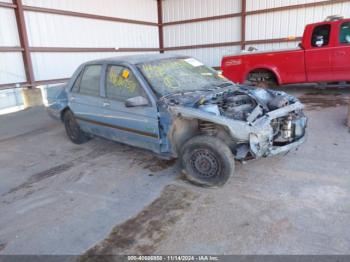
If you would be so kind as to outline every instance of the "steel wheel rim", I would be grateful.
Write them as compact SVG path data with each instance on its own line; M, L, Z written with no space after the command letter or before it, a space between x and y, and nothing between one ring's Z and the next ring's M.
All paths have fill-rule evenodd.
M191 155L190 160L190 164L192 169L197 176L208 179L217 176L221 171L221 166L217 158L214 153L209 150L205 149L195 149Z

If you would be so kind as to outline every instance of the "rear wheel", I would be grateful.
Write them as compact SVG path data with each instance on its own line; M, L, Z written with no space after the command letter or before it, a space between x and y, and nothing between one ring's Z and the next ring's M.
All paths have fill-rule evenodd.
M182 164L185 170L186 177L190 181L203 186L220 186L226 183L230 177L234 172L235 165L232 153L228 146L220 139L212 136L201 135L192 138L184 144L182 152Z
M72 142L76 144L82 144L90 140L91 138L89 135L82 131L73 114L70 110L67 110L64 114L63 119L67 135Z
M247 78L247 83L257 87L264 88L272 88L277 86L278 84L276 77L271 71L265 70L257 70L250 73L249 74Z

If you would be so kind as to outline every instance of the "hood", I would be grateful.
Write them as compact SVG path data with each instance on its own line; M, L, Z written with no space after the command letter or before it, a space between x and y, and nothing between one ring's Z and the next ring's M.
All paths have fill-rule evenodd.
M188 92L169 95L161 99L166 104L170 106L179 106L195 108L204 112L216 115L220 115L232 119L253 122L256 118L269 112L292 104L298 101L295 97L289 95L283 92L240 85L233 85L229 87L211 90Z

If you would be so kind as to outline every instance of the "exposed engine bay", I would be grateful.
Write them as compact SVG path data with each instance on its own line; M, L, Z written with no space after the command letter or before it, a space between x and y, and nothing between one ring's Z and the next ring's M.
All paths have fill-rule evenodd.
M235 119L240 120L246 120L256 106L258 105L257 102L248 95L241 92L236 92L232 94L222 93L217 95L208 101L205 102L199 106L199 109L209 112L215 112L216 115L221 115L226 117Z
M228 91L216 94L212 97L204 101L200 101L199 109L209 112L216 112L217 115L221 115L233 119L252 122L259 116L282 107L286 106L295 101L295 99L282 92L279 92L268 90L252 88L234 91ZM213 109L213 105L217 106L218 110Z
M253 122L256 118L269 112L296 102L295 98L283 92L269 90L243 86L239 86L239 88L227 88L218 90L211 90L206 92L202 91L186 93L176 94L167 97L165 102L170 105L179 105L196 108L211 114L224 116L233 119L237 120Z
M287 106L297 100L282 92L278 92L270 90L258 89L248 89L246 92L242 91L225 92L217 94L210 99L201 103L198 108L204 111L213 113L233 119L244 121L251 123L261 116L271 111ZM299 129L299 121L303 121L304 114L300 111L296 112L291 112L286 116L274 119L270 122L273 129L273 144L276 146L281 146L293 142L304 135L304 130Z
M239 88L224 88L220 90L212 90L205 92L196 92L177 94L168 97L166 102L171 105L183 105L181 106L196 108L202 111L218 116L222 116L230 119L239 120L253 125L256 120L272 111L288 106L298 101L295 97L289 95L283 92L244 86L239 86ZM303 112L301 110L290 112L282 117L272 119L270 124L273 131L273 146L282 146L293 142L304 136L304 128L299 128L306 125L306 119ZM205 122L200 122L200 129L204 132L210 134L215 134L212 123L203 121Z

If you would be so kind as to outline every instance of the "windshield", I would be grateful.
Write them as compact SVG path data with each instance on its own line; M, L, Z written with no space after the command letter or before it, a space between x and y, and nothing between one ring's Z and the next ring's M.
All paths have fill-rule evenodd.
M162 96L174 93L203 90L207 90L223 86L224 84L233 84L220 75L216 71L193 58L174 58L170 59L165 59L139 64L138 67L149 82L156 93Z

